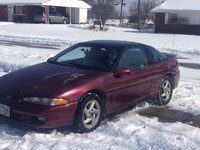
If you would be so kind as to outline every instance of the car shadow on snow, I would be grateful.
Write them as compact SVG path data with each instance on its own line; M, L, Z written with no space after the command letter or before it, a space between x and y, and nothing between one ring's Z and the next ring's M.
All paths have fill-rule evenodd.
M149 107L138 111L136 112L142 116L144 116L150 118L157 117L160 122L164 122L173 123L180 122L191 125L191 126L198 127L200 128L200 115L194 115L190 113L185 112L178 110L172 109L165 107Z
M142 102L136 105L131 106L130 107L117 112L107 116L103 122L103 124L105 124L109 121L115 122L119 120L120 120L120 118L124 116L127 112L132 110L136 106L139 108L141 107L142 108L138 110L134 110L134 114L138 114L144 117L153 118L157 117L159 122L168 123L174 123L179 122L190 125L196 127L200 128L200 115L194 115L194 114L178 110L172 109L166 106L158 106L157 103L156 104L154 100L148 100L147 102L149 106L144 108L143 108L146 102Z

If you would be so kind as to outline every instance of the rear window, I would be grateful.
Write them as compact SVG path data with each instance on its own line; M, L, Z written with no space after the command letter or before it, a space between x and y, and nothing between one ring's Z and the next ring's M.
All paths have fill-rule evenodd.
M151 47L147 47L147 52L149 59L149 61L151 64L156 63L163 61L167 59L167 56L164 54L155 49L156 48Z

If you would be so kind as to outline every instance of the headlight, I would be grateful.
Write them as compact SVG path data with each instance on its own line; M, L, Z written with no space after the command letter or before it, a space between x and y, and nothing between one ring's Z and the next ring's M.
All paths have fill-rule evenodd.
M54 106L65 105L69 103L69 100L65 99L51 98L47 98L33 97L28 97L21 99L25 102L28 102L38 104L50 106Z

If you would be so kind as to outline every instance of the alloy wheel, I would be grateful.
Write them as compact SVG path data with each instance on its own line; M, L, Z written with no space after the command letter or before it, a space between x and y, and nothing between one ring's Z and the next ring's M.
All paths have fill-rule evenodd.
M91 128L95 127L98 122L100 118L101 112L101 108L99 102L96 100L91 100L89 101L88 101L84 108L83 114L82 115L82 119L84 127L88 129L93 129Z
M171 84L169 80L164 80L164 82L162 84L161 91L161 95L162 99L164 102L168 102L171 96L171 89L172 91L171 87L172 89Z

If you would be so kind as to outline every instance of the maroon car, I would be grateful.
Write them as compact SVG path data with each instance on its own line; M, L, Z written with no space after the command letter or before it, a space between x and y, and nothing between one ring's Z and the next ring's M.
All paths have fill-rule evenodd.
M171 98L173 90L178 85L180 73L178 63L175 55L171 54L164 54L160 52L152 47L138 43L122 41L91 41L77 44L68 48L46 62L28 67L8 74L0 78L0 112L1 116L15 122L39 128L51 128L68 125L73 125L79 132L88 132L98 127L103 116L118 111L146 99L155 99L159 105L164 105L168 104Z

